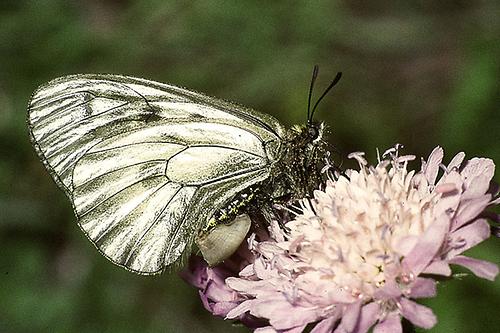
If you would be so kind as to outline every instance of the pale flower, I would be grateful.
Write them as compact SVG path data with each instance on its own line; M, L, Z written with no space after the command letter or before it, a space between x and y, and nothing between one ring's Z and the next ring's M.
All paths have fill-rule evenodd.
M490 236L490 226L484 217L486 207L500 202L491 192L490 183L494 173L494 164L490 159L474 158L463 164L464 153L457 154L447 166L442 165L443 151L439 146L431 154L419 172L407 171L407 165L415 156L399 156L397 147L385 153L385 158L375 166L369 166L361 153L350 154L359 162L359 170L347 170L345 174L328 181L324 190L315 191L313 200L302 200L299 214L286 225L286 232L276 221L271 224L268 237L249 237L248 244L250 251L246 255L246 265L238 272L233 265L233 273L224 275L225 281L218 281L221 292L216 296L201 292L202 299L211 304L207 309L228 319L261 319L258 325L247 325L259 332L301 332L310 324L313 332L366 332L373 326L373 333L402 332L402 317L417 326L428 329L434 326L437 320L431 309L415 302L419 298L436 296L436 277L452 275L450 264L462 265L479 277L493 280L498 273L498 267L491 263L467 257L461 254ZM205 279L212 271L221 270L224 265L214 268L204 267ZM225 311L214 310L219 302Z

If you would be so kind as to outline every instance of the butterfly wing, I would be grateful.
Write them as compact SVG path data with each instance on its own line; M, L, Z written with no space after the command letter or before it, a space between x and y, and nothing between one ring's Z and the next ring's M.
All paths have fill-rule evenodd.
M28 123L33 144L41 159L56 182L71 200L80 227L100 251L113 262L136 272L146 274L158 273L177 260L190 245L200 226L232 197L247 187L268 178L281 151L281 140L284 132L280 124L272 117L197 93L173 86L136 78L111 75L75 75L54 80L35 91L29 106Z

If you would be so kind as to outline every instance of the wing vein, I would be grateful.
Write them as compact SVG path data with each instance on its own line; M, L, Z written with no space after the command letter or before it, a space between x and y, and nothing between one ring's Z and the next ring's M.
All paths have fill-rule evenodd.
M267 156L258 155L258 154L245 150L239 148L228 146L217 144L193 144L189 146L189 148L194 147L198 147L205 148L203 147L209 148L213 147L220 148L242 152L246 154L251 155L255 157L261 158L265 157L267 161Z
M42 116L37 120L37 124L31 124L32 129L35 130L39 127L43 125L42 122L45 122L57 116L56 114L60 111L58 109L57 111L53 111L49 114ZM95 100L96 96L92 94L90 95L92 95L91 99L84 101L65 109L64 111L69 111L69 110L83 106ZM31 107L39 107L35 105Z
M141 238L137 239L132 248L129 252L129 254L125 262L125 265L129 264L129 260L131 259L139 244L150 231L158 222L163 213L167 208L172 201L183 188L181 185L175 192L164 207L162 209L160 213L155 218L153 221L143 233L140 237Z
M208 105L217 109L222 109L226 112L237 116L250 122L255 123L260 126L264 128L271 133L277 137L277 138L282 139L278 133L271 127L267 124L261 120L250 114L242 112L243 111L238 110L238 107L241 108L241 105L240 107L231 103L224 102L229 105L218 105L217 103L210 100L205 96L201 94L197 94L196 96L188 96L188 100L191 99L192 101L202 105ZM188 94L183 93L184 97Z
M135 185L146 180L147 180L160 177L166 177L163 175L156 175L148 177L139 180L131 184L130 184L116 192L111 195L90 208L82 214L80 215L79 216L75 210L75 214L77 214L77 218L81 219L83 217L94 210L101 205L114 197L120 193L124 191L130 187Z
M148 199L149 198L144 198L146 199L140 202L129 212L120 220L115 222L115 224L111 226L97 238L95 240L96 243L99 243L102 238L104 237L116 228L116 223L118 223L129 215L141 205L144 201ZM154 195L163 188L171 183L172 182L167 182L155 190L150 196ZM177 193L179 191L176 191L176 195ZM164 208L162 211L163 212Z
M52 132L44 138L40 138L44 140L49 140L53 138L57 134L61 135L69 132L75 128L81 125L82 123L98 116L100 116L106 113L111 112L129 104L128 102L123 102L125 103L110 108L98 114L93 115L86 117L85 117L74 122L71 126L65 127L61 127ZM53 152L52 153L49 157L49 158L53 156L58 154L62 149L66 148L66 146L63 146L62 148ZM75 142L73 142L69 144L73 144Z
M182 146L182 144L166 141L140 141L142 142L137 142L119 145L120 146L115 146L108 148L100 149L86 154L87 156L89 155L96 154L120 148L134 146L134 145L149 144L164 144L177 145Z
M173 231L172 235L174 235L174 239L175 238L180 228L183 223L178 223L175 227L174 231ZM174 243L175 242L171 241L165 253L170 253L173 245ZM187 213L187 210L185 209L182 214L182 217L178 220L181 222L183 221ZM190 202L192 199L191 197Z
M216 183L221 181L224 180L236 177L243 174L265 169L265 166L259 166L261 167L256 167L242 170L228 174L215 178L211 179L211 180L194 184L192 185L195 186L204 186Z
M97 180L102 177L110 174L114 172L121 171L130 167L132 167L153 162L165 162L168 160L162 159L152 159L154 160L149 160L127 165L122 167L104 172L104 173L97 176L88 180L74 188L75 190Z

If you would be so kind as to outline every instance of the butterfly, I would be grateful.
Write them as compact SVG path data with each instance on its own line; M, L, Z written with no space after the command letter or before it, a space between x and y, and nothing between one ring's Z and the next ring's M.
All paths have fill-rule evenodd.
M128 76L87 74L62 77L42 85L33 93L28 109L28 125L32 143L41 160L56 183L70 200L80 228L101 253L115 264L140 274L155 274L182 260L195 242L209 264L215 265L233 253L250 229L250 214L271 216L273 204L307 196L315 189L320 181L320 160L324 154L323 125L313 121L314 110L321 99L340 79L340 72L311 110L311 92L318 71L315 66L309 94L307 123L287 130L272 116L179 87Z

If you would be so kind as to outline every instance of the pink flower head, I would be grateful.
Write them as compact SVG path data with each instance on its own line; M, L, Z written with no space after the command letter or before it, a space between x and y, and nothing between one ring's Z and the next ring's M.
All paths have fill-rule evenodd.
M443 151L440 147L435 148L419 172L408 171L407 165L415 156L398 156L397 147L387 151L376 166L369 166L362 153L354 153L349 156L359 162L359 170L349 170L335 180L329 180L324 190L315 191L313 200L302 200L300 214L286 224L286 232L274 221L269 228L269 236L259 240L254 236L249 239L250 258L238 274L221 275L226 280L212 279L230 298L230 306L226 306L227 299L210 296L209 288L200 288L205 305L210 299L208 310L229 319L250 317L265 319L256 326L258 332L302 332L307 325L313 326L311 332L366 332L373 326L373 333L402 332L402 318L421 328L432 328L437 320L432 310L415 302L419 298L434 297L436 293L436 276L451 276L450 264L463 265L478 277L494 280L499 268L491 263L467 257L461 254L490 236L490 227L484 216L486 207L500 202L491 195L490 184L494 171L494 164L490 159L474 158L464 163L464 153L458 153L447 166L442 165ZM205 266L205 275L214 274L223 267L209 268Z
M252 253L249 252L247 247L241 246L237 252L230 258L220 265L215 267L209 267L205 261L200 257L196 256L191 257L187 266L180 274L185 281L199 289L199 294L204 307L208 311L217 316L224 317L233 309L243 302L246 298L225 284L225 278L238 275L240 269L246 266L250 261L254 259ZM237 319L243 324L251 328L257 328L267 325L267 321L253 316L247 313L242 313Z

